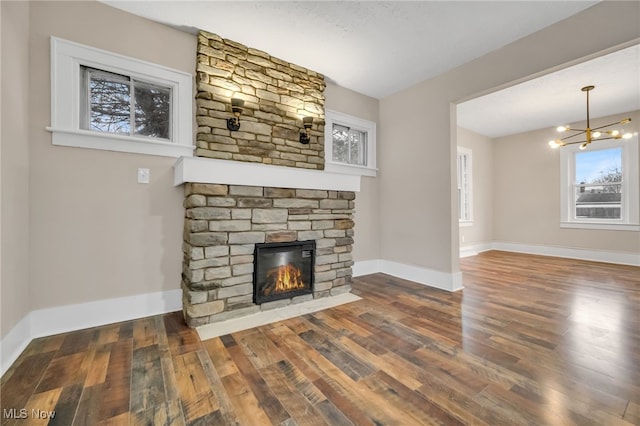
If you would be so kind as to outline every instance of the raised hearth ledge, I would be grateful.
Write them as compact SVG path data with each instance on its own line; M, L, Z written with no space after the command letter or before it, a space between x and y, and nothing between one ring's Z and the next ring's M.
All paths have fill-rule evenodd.
M196 328L201 340L205 340L272 323L300 316L360 300L360 297L351 293L344 293L339 295L320 298L283 307L259 312L245 316L228 320L206 324Z
M262 164L197 157L180 157L174 165L174 185L178 186L187 182L255 186L281 188L310 189L360 192L360 176L349 175L331 172Z

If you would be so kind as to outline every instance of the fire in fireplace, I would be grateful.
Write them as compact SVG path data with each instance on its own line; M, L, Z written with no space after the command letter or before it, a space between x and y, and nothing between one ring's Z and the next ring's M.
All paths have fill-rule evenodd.
M256 244L254 256L254 303L259 304L270 301L313 293L313 278L315 247L315 241L303 241L299 242L273 243Z

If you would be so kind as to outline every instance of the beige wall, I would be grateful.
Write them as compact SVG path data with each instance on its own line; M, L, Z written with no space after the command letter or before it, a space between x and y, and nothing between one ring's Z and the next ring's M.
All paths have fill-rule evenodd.
M355 242L352 253L355 261L371 260L380 258L380 230L378 177L361 177L361 191L356 194L356 206L354 218L355 224ZM378 100L338 86L328 81L325 93L326 99L325 108L340 112L378 123L378 112L379 104ZM378 149L381 143L379 136L377 141Z
M28 91L28 62L29 4L18 2L0 2L1 26L1 73L2 77L1 94L1 118L0 173L1 199L0 220L1 242L0 282L1 316L0 336L5 336L29 311L29 272L30 268L29 247L29 140L27 95Z
M544 129L501 138L494 139L494 237L495 241L586 249L636 253L640 253L640 232L634 231L579 229L570 229L560 228L560 149L551 150L545 142L557 136L553 129ZM591 128L596 127L630 116L632 120L632 128L636 129L640 120L640 111L629 114L619 114L614 116L591 120ZM586 123L570 123L575 128L584 128ZM635 167L640 167L640 159L635 159Z
M380 159L381 241L382 258L444 272L459 272L459 258L457 209L454 196L456 136L454 103L533 77L640 37L640 2L602 2L572 17L513 43L433 79L423 82L380 101L380 139L384 141L379 150ZM603 22L616 22L616 25L594 35L593 28L600 26Z
M193 74L195 67L196 36L125 13L97 2L35 2L31 4L30 40L29 49L31 62L30 83L30 148L29 163L31 172L30 271L31 310L36 309L167 290L179 289L182 254L182 188L172 187L172 158L52 146L50 133L44 129L50 124L50 35L163 65ZM138 184L136 179L138 167L150 168L151 182L147 185Z
M491 138L479 134L463 128L457 127L457 140L458 146L470 149L472 153L472 212L473 220L471 226L461 226L459 230L461 247L484 243L490 243L493 237L493 146Z

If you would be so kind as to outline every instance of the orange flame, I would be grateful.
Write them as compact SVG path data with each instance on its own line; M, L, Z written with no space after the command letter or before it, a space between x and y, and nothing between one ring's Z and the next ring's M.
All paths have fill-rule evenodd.
M272 269L268 271L267 276L272 279L275 284L275 291L276 293L288 291L306 287L302 279L302 271L291 264L286 265L282 265L277 268Z

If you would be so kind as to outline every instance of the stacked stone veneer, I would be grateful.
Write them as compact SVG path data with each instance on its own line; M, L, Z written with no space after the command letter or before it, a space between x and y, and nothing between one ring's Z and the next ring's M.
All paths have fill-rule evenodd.
M279 165L311 169L324 169L324 90L326 86L323 75L275 58L266 53L220 37L212 33L200 32L198 37L196 117L198 126L196 156ZM245 102L239 131L230 132L227 128L227 119L231 117L231 97L242 98ZM310 144L302 145L299 140L304 115L314 117Z
M268 309L350 291L352 271L353 218L355 199L354 192L188 183L185 189L185 210L183 280L183 309L186 322L191 327L241 316ZM316 240L315 277L314 290L312 294L255 305L253 299L254 248L256 243L301 241Z

